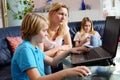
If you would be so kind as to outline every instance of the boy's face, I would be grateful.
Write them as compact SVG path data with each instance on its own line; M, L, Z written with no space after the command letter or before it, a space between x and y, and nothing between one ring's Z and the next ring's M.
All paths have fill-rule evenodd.
M44 39L44 37L45 39L48 34L47 32L48 26L49 25L45 22L43 22L43 26L40 31L39 34L36 35L36 42L38 43L42 43Z

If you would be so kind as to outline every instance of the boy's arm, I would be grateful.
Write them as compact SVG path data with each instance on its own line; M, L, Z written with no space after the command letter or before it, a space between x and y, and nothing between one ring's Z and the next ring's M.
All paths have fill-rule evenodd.
M43 76L41 76L38 70L36 69L38 68L31 68L26 71L27 75L29 76L30 80L57 80L55 79L60 80L65 77L75 75L79 75L83 77L88 75L92 73L90 71L87 67L83 66L79 66L77 67L71 68L63 70L60 71L49 75Z

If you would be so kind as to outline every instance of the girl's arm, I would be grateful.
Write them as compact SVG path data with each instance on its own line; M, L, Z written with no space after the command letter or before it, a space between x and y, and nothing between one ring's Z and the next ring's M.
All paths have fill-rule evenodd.
M75 43L75 47L79 47L83 45L85 43L82 41L74 41Z
M74 39L75 45L75 47L79 47L83 45L84 43L84 41L81 41L80 38L80 32L77 32L75 35Z

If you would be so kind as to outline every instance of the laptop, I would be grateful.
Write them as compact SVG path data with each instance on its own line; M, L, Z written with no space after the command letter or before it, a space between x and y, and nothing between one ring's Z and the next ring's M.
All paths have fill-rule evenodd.
M119 35L120 29L120 19L117 17L113 16L110 16L106 17L106 23L105 25L104 32L102 40L102 46L94 48L91 48L90 51L85 53L86 52L83 52L78 55L76 55L72 58L73 60L71 61L73 66L81 65L92 66L98 65L103 66L109 65L113 64L114 65L113 59L116 55L117 48ZM77 61L74 61L76 57ZM79 59L79 60L77 59L78 57Z

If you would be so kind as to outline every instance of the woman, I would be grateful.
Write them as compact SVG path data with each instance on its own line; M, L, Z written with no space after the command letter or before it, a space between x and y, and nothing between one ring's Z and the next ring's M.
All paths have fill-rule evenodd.
M70 52L75 53L79 53L79 52L82 48L83 47L73 48L66 51L60 55L58 55L53 58L50 57L44 54L38 47L38 43L42 43L42 42L47 35L48 23L47 18L46 20L43 16L33 13L28 13L24 18L22 22L21 31L22 35L22 39L24 40L17 48L13 56L11 65L12 75L12 80L57 80L55 79L60 80L65 77L68 76L75 75L86 76L90 74L91 73L89 69L87 67L83 66L81 66L64 70L61 71L53 74L49 75L46 76L44 70L44 61L50 64L51 65L56 65L60 62L67 56L68 56Z
M74 38L75 44L75 46L83 46L84 45L85 46L90 45L94 47L97 47L101 45L101 39L99 38L101 38L100 34L96 31L94 30L92 21L87 17L84 17L81 23L81 28L79 32L77 32Z
M53 57L60 54L64 51L69 49L72 48L71 38L70 36L69 29L67 25L68 17L68 8L65 4L61 3L57 3L59 2L55 3L51 6L51 7L49 11L49 15L48 16L50 24L48 30L48 35L44 41L43 44L44 46L39 45L40 48L44 50L47 55ZM52 67L52 71L53 73L55 72L63 69L63 65L62 63L57 66L59 67ZM46 70L47 72L45 73L49 74L51 73L50 68L50 66L47 66L47 64L45 64L46 66L44 67L48 70ZM47 69L48 68L50 69Z

